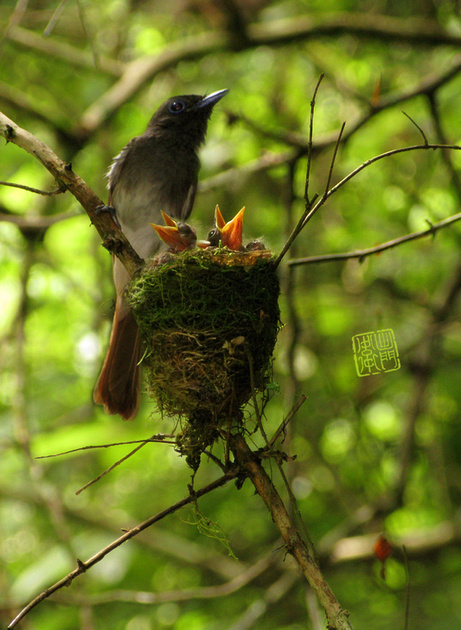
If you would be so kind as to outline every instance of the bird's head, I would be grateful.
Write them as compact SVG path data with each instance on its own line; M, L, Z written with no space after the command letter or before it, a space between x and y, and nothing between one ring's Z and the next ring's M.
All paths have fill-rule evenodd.
M229 249L237 251L242 249L243 219L245 208L244 206L235 216L232 220L226 223L223 217L218 205L216 205L215 212L215 226L208 235L208 240L212 246L218 246L220 241L221 244Z
M229 89L222 89L207 96L193 95L181 95L170 98L161 105L149 122L147 130L157 137L168 136L175 132L179 135L181 142L187 141L196 148L204 141L208 120L215 104L227 93Z
M185 250L194 248L196 246L204 248L209 246L209 241L198 241L195 230L187 223L180 221L176 221L171 217L162 211L162 214L165 224L164 226L151 223L151 225L163 241L168 245L171 252L178 253Z

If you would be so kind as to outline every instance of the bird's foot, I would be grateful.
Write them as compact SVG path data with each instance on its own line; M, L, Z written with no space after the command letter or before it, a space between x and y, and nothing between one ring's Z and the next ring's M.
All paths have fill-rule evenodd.
M114 222L118 227L121 230L121 226L117 216L116 210L113 206L105 205L101 205L96 208L95 212L98 214L105 212L107 212L111 217Z

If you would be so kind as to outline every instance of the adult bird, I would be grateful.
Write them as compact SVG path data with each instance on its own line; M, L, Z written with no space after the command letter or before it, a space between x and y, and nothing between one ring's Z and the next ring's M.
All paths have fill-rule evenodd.
M115 158L108 174L109 199L107 209L114 212L122 230L139 256L144 259L151 257L159 251L161 243L149 223L158 223L162 210L172 217L181 221L186 220L192 209L196 193L200 163L197 153L205 138L208 121L214 106L229 90L225 89L206 96L192 95L176 96L163 103L150 120L144 133L132 139ZM94 402L104 405L107 413L120 415L125 419L132 419L138 411L140 394L140 363L142 355L142 342L136 321L123 296L125 288L130 278L121 262L114 257L113 266L113 275L116 292L115 310L107 355L94 391Z

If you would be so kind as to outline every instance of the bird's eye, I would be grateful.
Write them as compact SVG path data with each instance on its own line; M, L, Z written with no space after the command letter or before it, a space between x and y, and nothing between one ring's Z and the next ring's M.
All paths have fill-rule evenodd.
M182 112L185 108L186 107L185 103L181 100L175 100L170 103L169 108L169 112L174 114Z

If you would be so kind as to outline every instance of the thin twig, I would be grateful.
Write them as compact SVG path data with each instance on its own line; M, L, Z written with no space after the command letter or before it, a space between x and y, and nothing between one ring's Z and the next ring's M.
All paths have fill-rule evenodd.
M267 554L260 558L255 563L224 583L208 586L201 586L162 591L161 592L125 590L121 589L88 594L76 593L61 595L61 599L56 596L55 601L64 604L71 604L79 606L86 605L94 606L114 602L129 602L144 605L150 605L168 602L181 602L185 601L221 598L237 592L264 573L274 562L273 554ZM290 570L290 575L297 579L296 574Z
M336 143L334 149L333 154L330 165L326 184L325 188L324 195L327 195L330 185L333 173L335 163L340 144L344 131L346 123L343 122L340 129ZM312 214L307 216L304 222L303 226L311 219Z
M60 2L54 11L46 27L45 28L43 33L45 37L49 37L53 30L55 25L59 20L64 10L68 0L61 0Z
M275 432L272 437L268 444L269 448L273 447L275 443L280 436L285 430L288 425L294 417L300 408L304 403L308 399L303 393L296 403L295 403L286 417Z
M371 158L352 171L345 177L328 191L327 198L328 198L343 186L351 179L363 170L372 164L378 161L398 154L417 150L438 149L442 149L461 150L461 146L457 145L431 144L424 144L422 145L413 145L396 149L390 150Z
M313 130L315 106L315 100L319 87L324 75L322 74L317 82L310 105L309 136L307 148L307 162L305 182L304 199L305 207L300 219L291 233L275 262L275 266L278 267L284 256L289 249L301 230L302 229L303 221L310 211L318 195L316 194L309 200L309 193L310 171L312 159L313 141ZM294 165L296 160L292 161Z
M313 138L314 114L316 97L321 83L324 77L324 74L321 74L317 82L313 95L310 106L309 134L308 142L307 159L307 164L305 182L305 188L304 195L305 205L311 205L309 198L309 193L310 173L312 160Z
M168 440L165 438L173 438L174 434L156 434L150 438L139 440L135 440L113 443L109 443L98 445L89 445L54 454L48 455L36 456L35 459L46 459L71 454L82 451L113 447L116 446L121 446L135 444L144 444L148 442L174 444L177 442Z
M2 181L0 181L0 185L17 188L41 195L46 196L53 196L64 193L66 190L63 186L53 191L45 191L20 184Z
M219 459L220 458L216 456L209 450L206 449L202 452L210 459L224 472L226 472L228 468L228 466Z
M148 443L152 440L145 440L135 448L126 455L118 460L112 465L82 487L74 493L78 495L83 491L95 483L98 482L101 478L109 473L114 469L132 456Z
M315 213L327 199L329 195L329 187L339 146L341 141L345 126L345 123L343 123L337 138L330 166L325 190L321 198L315 203L318 196L317 193L310 201L307 197L308 182L306 180L305 197L305 208L302 215L276 260L275 264L277 267L301 231L310 220ZM307 176L309 176L309 170Z
M284 470L282 463L279 458L275 458L276 464L278 468L289 497L290 503L297 518L297 521L304 534L305 539L312 557L318 562L318 556L311 537L301 513L299 506Z
M275 264L278 265L303 227L329 198L349 181L367 167L382 159L395 155L406 152L418 150L437 149L442 149L461 150L461 146L457 145L431 144L424 144L422 145L414 145L391 150L371 158L352 171L339 182L322 195L322 196L312 207L308 213L304 212L298 224L277 258Z
M254 377L253 358L250 351L247 349L246 353L249 367L250 380L250 384L252 395L253 404L255 411L256 416L259 429L264 440L267 445L268 442L267 435L263 426L261 415L257 399L256 392Z
M429 144L426 136L423 130L415 121L415 120L404 111L402 111L403 115L405 115L410 121L418 130L421 134L423 138L425 145L427 145Z
M155 523L185 506L193 502L198 498L205 495L226 484L237 476L237 470L228 471L228 472L213 482L204 487L164 510L146 520L128 531L101 550L85 562L77 560L77 568L53 585L46 589L36 597L26 606L23 609L7 627L10 630L18 625L18 624L29 612L39 604L61 588L70 586L73 580L99 562L107 555L118 547Z
M327 262L357 258L361 261L368 256L373 255L407 242L435 234L439 230L461 220L461 212L431 225L427 229L402 236L374 247L342 253L321 255L289 260L287 264L290 266Z

